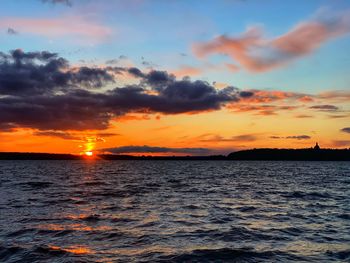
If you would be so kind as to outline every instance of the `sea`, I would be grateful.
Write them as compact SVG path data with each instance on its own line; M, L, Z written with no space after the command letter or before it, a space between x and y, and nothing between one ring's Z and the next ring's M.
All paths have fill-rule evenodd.
M163 161L135 160L111 161L95 160L59 161L29 161L0 161L0 262L186 262L350 262L350 162L238 161Z

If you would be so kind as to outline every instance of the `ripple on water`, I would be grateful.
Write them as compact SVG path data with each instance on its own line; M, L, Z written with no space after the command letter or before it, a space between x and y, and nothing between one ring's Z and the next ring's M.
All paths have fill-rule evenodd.
M302 258L291 254L279 251L256 251L250 248L221 248L217 249L202 249L194 250L188 253L183 253L169 256L159 257L158 261L177 262L264 262L269 261L298 260L302 260Z

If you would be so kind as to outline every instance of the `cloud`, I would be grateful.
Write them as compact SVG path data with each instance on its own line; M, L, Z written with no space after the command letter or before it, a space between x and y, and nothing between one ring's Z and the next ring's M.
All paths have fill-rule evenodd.
M113 83L114 79L113 75L105 70L98 68L90 68L86 67L74 68L70 68L68 61L60 57L55 53L51 53L46 51L40 52L25 52L18 49L10 52L10 54L0 53L0 95L22 97L35 95L54 94L60 92L77 89L82 86L86 88L99 88L108 83ZM15 101L15 98L10 97L6 99Z
M336 140L332 141L332 144L336 147L350 147L350 140Z
M8 28L7 30L7 34L10 35L16 35L19 33L17 31L12 28Z
M350 115L328 115L327 117L331 119L345 118L350 117Z
M263 115L267 116L272 115L277 115L277 112L282 111L288 111L297 109L297 106L283 105L262 104L251 105L247 104L244 103L244 99L243 101L236 104L232 104L228 105L228 108L231 109L236 112L253 112L257 115Z
M202 73L202 69L190 66L184 65L179 68L171 71L175 76L181 78L181 77L192 76L196 76L201 74Z
M129 59L128 58L128 57L124 55L120 55L118 58L106 60L106 62L104 63L112 65L115 64L119 64L121 61Z
M99 137L111 137L118 136L121 134L113 133L91 133L93 134L87 133L71 132L55 130L47 130L43 131L37 131L33 132L33 135L38 136L56 137L67 140L71 140L84 141L86 137L94 137L103 139Z
M152 71L144 73L137 69L108 67L104 68L83 67L77 68L71 67L68 61L54 53L45 51L39 52L25 52L19 49L6 53L0 53L0 126L9 128L24 127L42 130L80 130L107 129L111 120L132 113L157 113L166 114L197 113L218 110L230 103L235 103L241 99L241 90L231 86L218 90L205 81L192 81L188 79L177 80L174 76L164 71ZM107 90L101 88L116 81L115 76L116 71L119 74L130 72L139 79L141 83Z
M315 105L308 108L320 111L333 112L338 110L340 108L336 107L338 106L332 105L324 104L326 105Z
M41 131L94 130L100 130L107 129L113 120L120 121L134 119L149 119L149 114L194 114L227 108L237 112L254 112L260 115L275 115L279 111L293 110L301 106L287 105L291 102L299 101L305 96L318 99L317 96L299 93L277 91L241 90L232 86L221 87L217 89L206 81L194 80L187 78L179 79L166 71L152 70L146 72L134 67L116 67L110 66L97 68L88 66L72 67L67 60L54 53L46 51L34 52L26 52L19 49L6 53L0 52L0 129L9 131L19 127L36 129ZM333 105L321 104L310 106L311 109L335 112L338 108ZM132 77L135 84L129 85L118 85L118 79L125 74ZM281 102L289 102L285 105L275 105ZM222 138L232 140L238 138ZM109 88L115 84L116 88Z
M267 103L284 100L297 100L303 102L309 102L313 101L313 95L305 94L303 93L291 92L276 90L256 90L252 89L254 90L244 91L246 92L250 92L251 96L246 96L244 99L249 102L256 103Z
M306 114L299 114L294 116L296 117L294 118L313 118L314 116Z
M63 4L68 6L72 6L72 1L70 0L40 0L45 3L58 4Z
M141 146L136 146L130 145L132 146L125 146L109 148L102 149L99 151L104 152L106 152L116 154L137 153L180 153L194 155L206 155L210 154L213 150L206 148L173 148L167 147L149 146L145 145Z
M287 136L283 137L277 136L270 136L271 139L291 139L302 140L306 140L311 139L311 136L305 135L295 135L291 136Z
M213 134L205 134L200 136L199 137L199 141L204 142L247 142L256 141L257 139L257 137L255 135L251 134L245 134L233 136L226 138L222 136Z
M200 58L213 54L225 54L229 56L241 66L251 72L264 72L287 65L292 62L314 52L323 44L331 40L349 33L350 27L349 11L338 13L327 11L319 14L311 20L300 23L284 34L274 38L268 39L264 37L264 33L262 28L257 26L251 27L239 37L231 37L222 35L206 43L198 43L193 46L193 52Z
M61 131L37 131L32 134L36 136L41 136L56 137L67 140L81 140L81 137L77 136L67 132Z
M112 30L108 27L100 24L84 16L67 16L69 17L55 18L31 18L9 17L0 18L0 28L9 28L7 27L15 28L23 34L30 34L42 36L52 39L59 39L61 42L63 37L68 37L74 41L78 41L82 43L97 43L106 41L112 34Z
M291 139L302 140L306 140L311 139L311 137L307 135L296 135L294 136L287 136L286 139Z
M343 129L342 127L341 132L350 133L350 127L346 127L344 128Z
M341 102L349 102L350 100L350 91L346 90L337 90L333 91L327 91L323 92L318 95L318 98L323 99L330 101Z

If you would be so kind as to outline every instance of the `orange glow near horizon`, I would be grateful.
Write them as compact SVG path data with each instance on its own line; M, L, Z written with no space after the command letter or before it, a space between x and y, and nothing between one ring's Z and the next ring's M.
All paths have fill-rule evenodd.
M214 153L227 153L235 150L255 148L304 148L313 147L317 141L322 148L342 148L347 147L349 139L345 132L340 132L341 128L348 126L349 118L328 118L328 113L320 113L307 118L295 118L295 114L302 114L302 111L282 111L277 115L263 116L248 112L233 113L230 109L194 115L162 115L160 119L155 117L158 115L149 115L149 119L139 118L121 121L116 120L111 122L111 126L104 131L96 130L90 130L86 132L76 131L67 131L68 137L60 137L52 135L41 136L35 135L36 130L25 128L19 128L10 132L0 132L1 143L0 152L35 152L79 154L89 159L95 159L97 154L108 148L127 146L153 146L175 148L189 148L193 147L214 149ZM182 155L178 153L149 153L135 153L132 155ZM310 135L310 139L299 140L285 137L305 134ZM328 125L323 124L326 118Z

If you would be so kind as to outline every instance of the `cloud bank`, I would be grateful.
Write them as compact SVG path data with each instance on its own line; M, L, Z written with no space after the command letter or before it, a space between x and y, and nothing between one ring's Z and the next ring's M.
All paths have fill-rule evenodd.
M197 154L200 155L205 155L209 154L213 151L212 150L207 148L171 148L167 147L149 146L146 145L142 146L125 146L109 148L101 149L100 151L102 152L106 152L116 154L137 153L179 153L195 155Z
M195 114L227 108L236 112L251 112L262 115L273 115L280 111L290 111L302 106L294 104L298 102L304 104L318 100L339 100L343 103L344 99L338 97L345 92L339 91L333 94L311 95L300 93L279 91L247 90L241 90L232 86L227 86L216 89L214 84L199 80L192 80L187 77L180 79L166 71L155 70L145 71L135 67L117 67L109 65L105 67L92 67L86 66L72 67L67 60L54 53L46 51L34 52L26 52L18 49L6 53L0 52L0 130L7 131L16 128L29 128L44 131L65 131L100 130L107 129L110 125L111 121L126 118L135 114L142 114L146 116L150 114ZM336 113L339 107L329 104L315 104L307 109ZM118 86L118 78L125 74L133 78L138 84ZM220 138L224 140L234 140L237 138ZM119 87L106 89L112 85ZM67 135L59 134L62 138Z
M84 130L107 129L111 120L129 113L158 113L165 114L196 113L208 111L219 110L227 104L239 101L242 95L238 89L231 86L218 90L205 81L192 81L187 78L179 80L165 71L152 71L145 73L136 68L121 68L109 67L103 68L85 67L75 68L70 66L68 61L54 53L45 51L39 52L26 52L18 49L7 53L0 53L0 127L4 130L19 127L26 127L41 130ZM118 75L127 72L140 80L140 84L125 86L107 90L101 88L109 84L115 83Z

